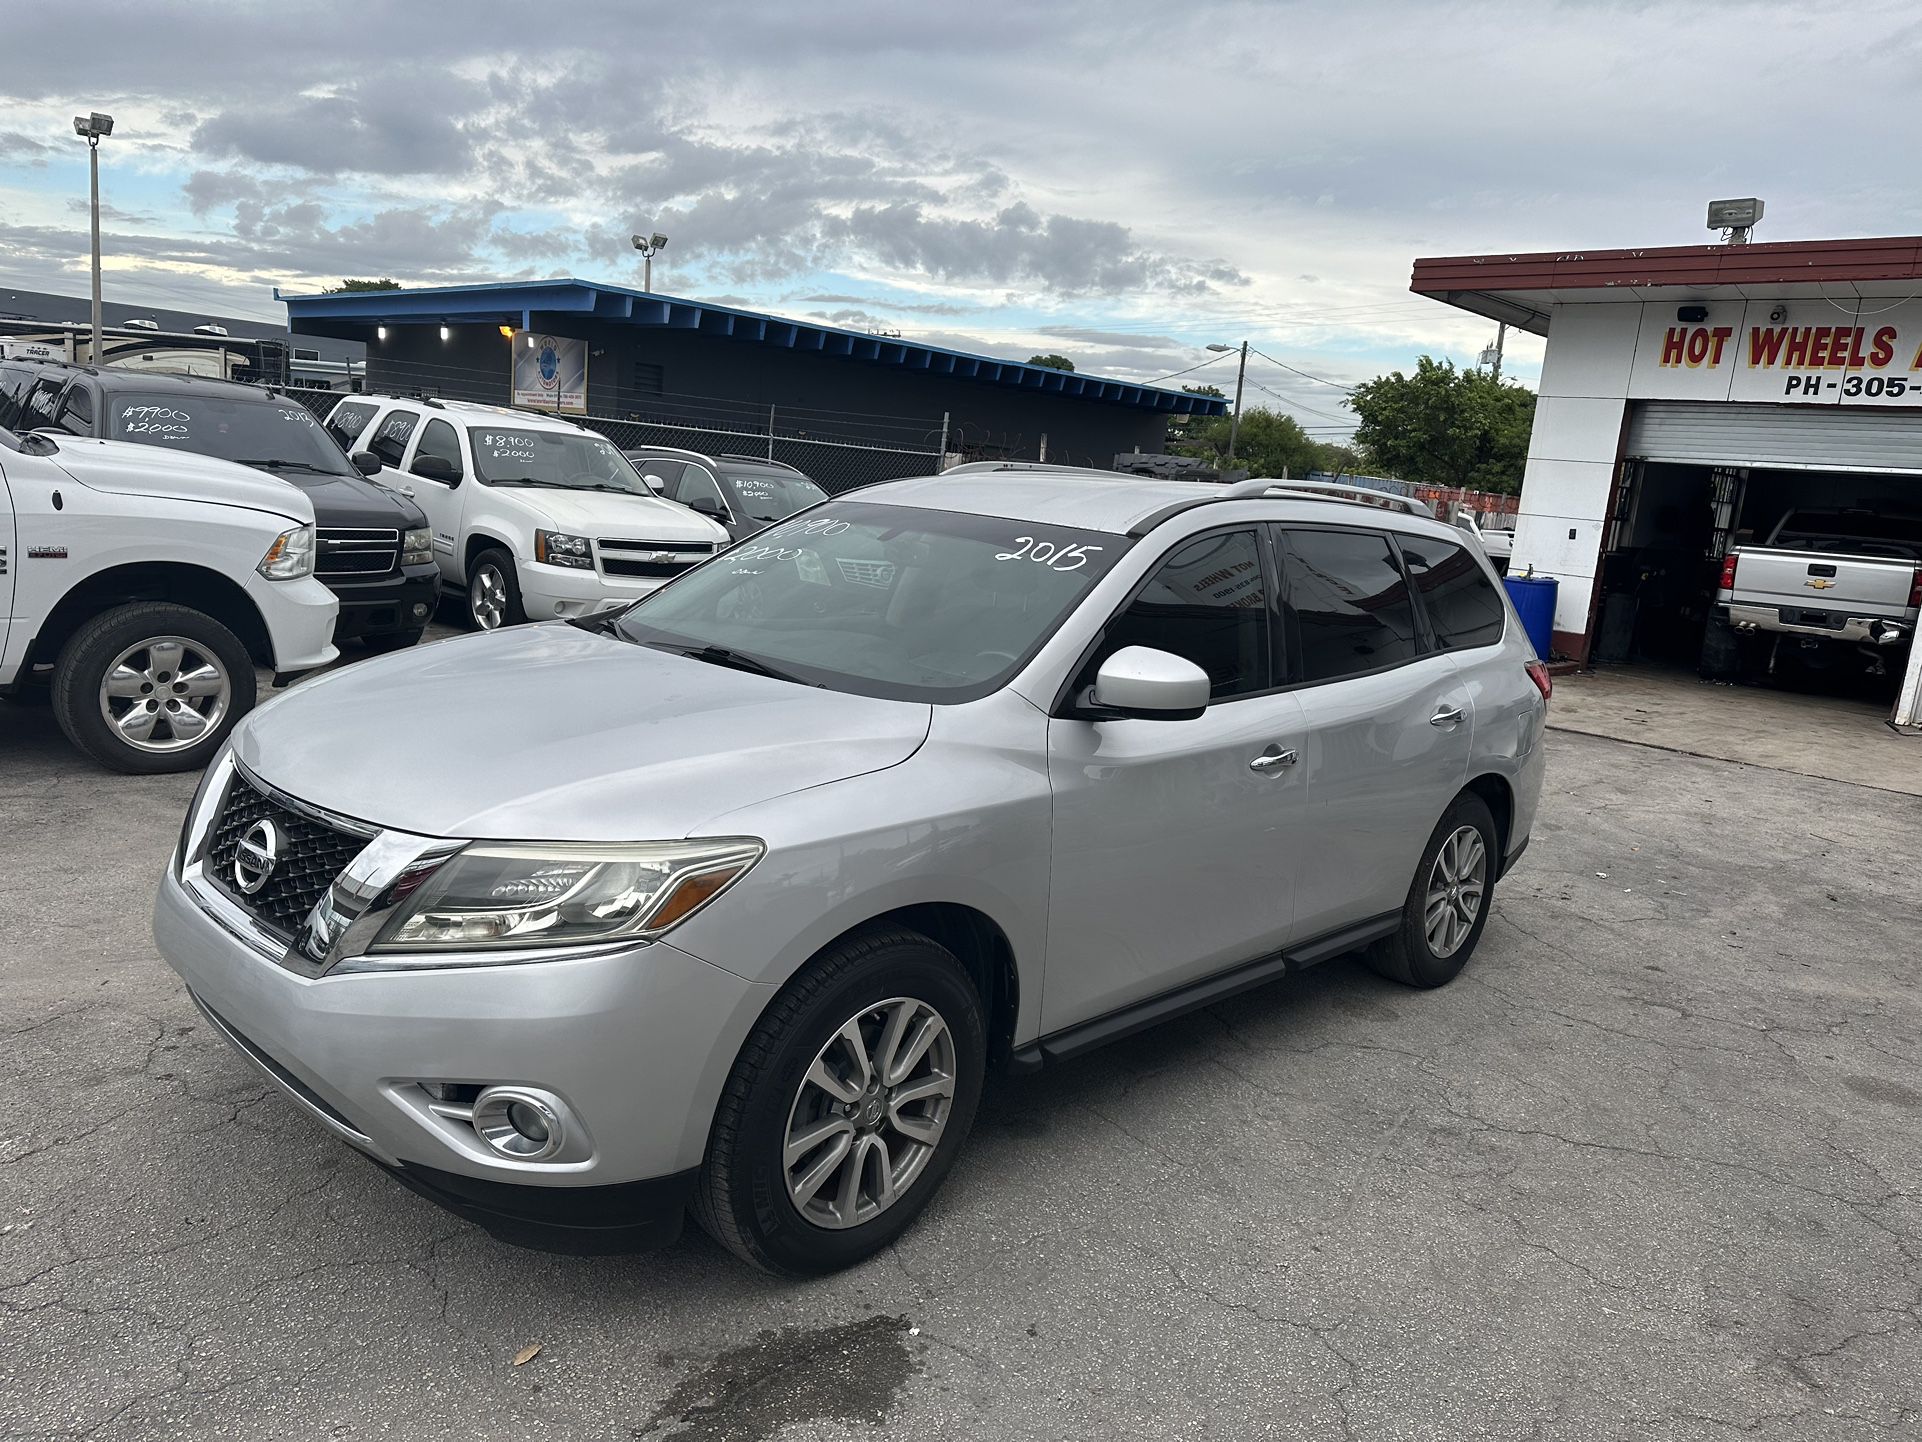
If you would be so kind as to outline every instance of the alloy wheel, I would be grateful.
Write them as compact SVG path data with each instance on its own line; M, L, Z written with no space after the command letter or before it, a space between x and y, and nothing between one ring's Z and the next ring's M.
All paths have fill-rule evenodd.
M925 1171L947 1126L955 1095L956 1044L945 1020L931 1004L913 998L896 997L867 1008L847 1020L823 1045L804 1075L788 1117L782 1164L790 1198L804 1219L825 1229L842 1229L866 1223L891 1208Z
M1479 829L1465 825L1457 828L1441 845L1432 868L1427 888L1424 921L1428 946L1436 959L1448 959L1461 947L1472 932L1486 898L1487 852Z
M497 629L504 623L507 607L506 579L494 565L488 564L478 568L470 583L470 609L476 626L483 631Z
M164 635L142 640L122 651L106 669L97 694L100 711L116 738L139 751L162 754L181 751L193 746L222 723L232 703L233 680L213 650L182 636Z

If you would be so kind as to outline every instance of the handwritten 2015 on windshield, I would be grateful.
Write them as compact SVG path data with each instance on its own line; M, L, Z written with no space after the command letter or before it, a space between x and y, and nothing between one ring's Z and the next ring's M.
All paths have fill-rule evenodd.
M1064 545L1041 538L1024 535L1015 537L1015 549L995 554L995 560L1002 562L1026 560L1060 571L1078 570L1085 565L1093 554L1104 550L1103 546L1082 544Z

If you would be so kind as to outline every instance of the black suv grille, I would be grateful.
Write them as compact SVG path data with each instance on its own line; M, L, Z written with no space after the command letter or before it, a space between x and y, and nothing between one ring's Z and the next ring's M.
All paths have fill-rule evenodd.
M382 576L393 570L398 562L399 533L392 529L319 528L315 574L319 576Z
M341 831L317 821L266 796L236 772L220 815L211 831L204 874L262 922L291 941L320 897L367 843L368 838ZM239 840L258 820L272 820L286 839L283 855L260 890L249 896L239 891L232 869Z

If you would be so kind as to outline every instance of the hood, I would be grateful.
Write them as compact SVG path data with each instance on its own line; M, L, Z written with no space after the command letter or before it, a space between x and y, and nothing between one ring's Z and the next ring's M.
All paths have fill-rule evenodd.
M550 488L513 487L500 489L496 494L513 496L552 521L552 529L598 538L716 542L724 546L730 539L724 527L678 504L652 497Z
M311 679L246 717L233 734L237 756L250 770L291 796L376 824L432 835L519 840L679 840L709 819L772 798L901 763L924 742L932 718L929 704L857 696L784 682L665 653L561 623L455 638L360 663Z
M290 471L284 478L307 495L313 505L318 526L407 529L427 526L425 515L414 501L359 475L326 476Z
M57 438L57 463L80 484L97 491L237 506L281 516L296 524L315 521L315 506L306 494L287 482L233 462L136 443L61 436Z

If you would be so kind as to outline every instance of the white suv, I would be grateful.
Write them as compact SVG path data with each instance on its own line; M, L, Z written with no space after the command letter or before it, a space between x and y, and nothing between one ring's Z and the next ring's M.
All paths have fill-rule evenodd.
M467 402L358 396L337 403L325 426L349 453L366 450L379 460L381 481L415 500L428 518L444 584L464 590L475 626L486 631L523 620L577 617L612 603L635 600L729 544L727 530L697 513L657 498L619 450L594 432L559 417Z

